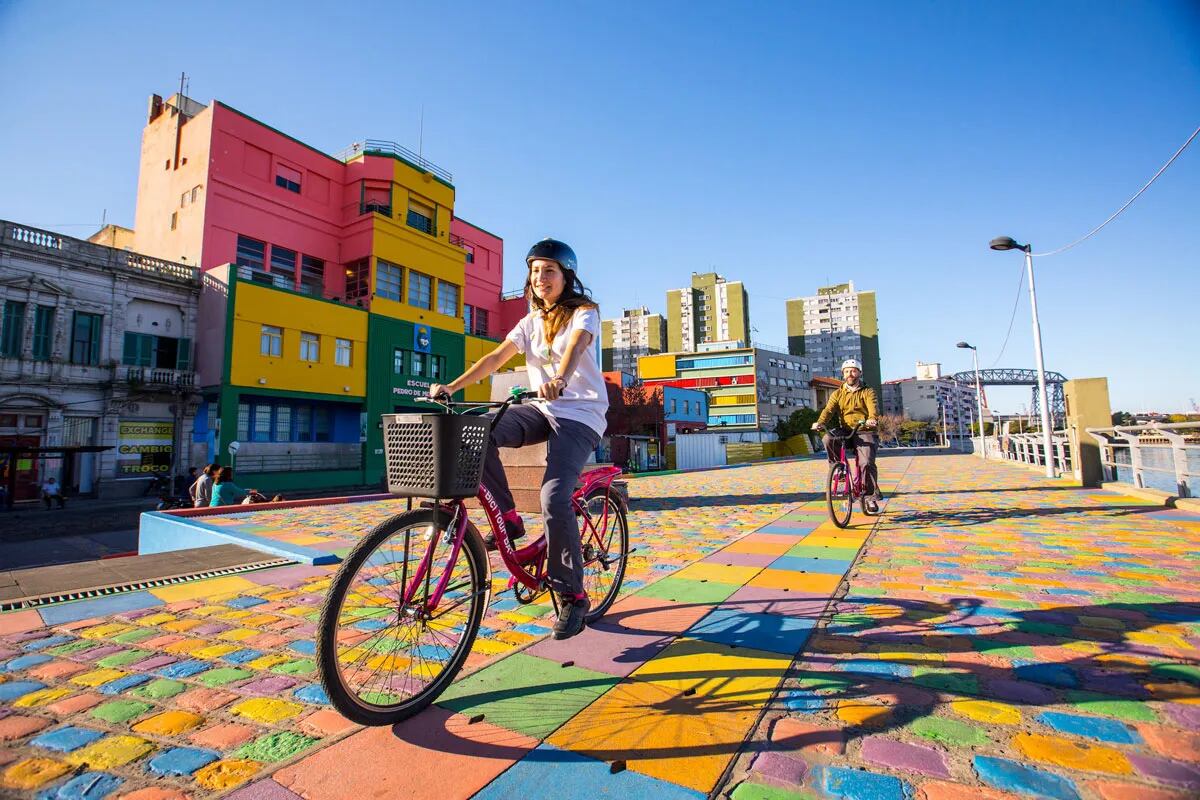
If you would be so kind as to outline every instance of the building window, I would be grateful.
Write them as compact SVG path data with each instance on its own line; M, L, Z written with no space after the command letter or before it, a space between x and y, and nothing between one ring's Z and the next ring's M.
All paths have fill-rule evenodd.
M101 315L81 312L75 312L72 329L71 362L76 364L87 365L99 365L100 351Z
M458 297L459 293L457 285L439 280L437 298L438 312L444 315L451 316L457 316L458 312Z
M314 441L321 442L327 442L331 440L330 429L330 416L329 409L323 406L315 406L313 410L314 432Z
M464 304L464 310L463 314L464 322L464 332L470 335L473 331L473 313L474 307L469 304Z
M380 259L376 259L376 295L388 299L399 302L401 298L402 284L402 267Z
M312 441L312 406L308 405L298 405L295 410L295 441Z
M392 212L392 187L390 183L383 185L369 185L364 181L362 185L360 213L379 213L391 218Z
M33 360L46 361L51 357L52 351L55 311L54 307L40 305L36 307L33 346Z
M445 373L445 357L436 355L429 355L429 373L428 377L436 381L441 380Z
M260 348L260 354L264 356L275 357L281 357L282 351L282 329L278 327L269 325L263 325L261 329Z
M280 404L275 407L275 441L291 441L292 436L291 427L291 406L284 404Z
M179 368L181 340L126 331L124 335L123 357L122 361L124 365L150 367L158 369L174 369Z
M300 282L300 291L305 294L321 297L324 292L324 282L325 262L321 259L306 255L301 255Z
M244 276L259 282L271 283L270 276L265 273L265 258L266 246L263 242L239 235L237 240L236 259L236 265L245 270ZM243 275L243 270L239 269L239 275Z
M255 403L252 408L252 431L253 441L260 442L265 442L270 441L272 426L271 413L272 409L271 405L263 403Z
M301 185L301 172L297 170L282 164L277 164L275 182L277 186L295 193L300 193Z
M176 230L177 226L177 212L172 212L170 219L169 226L171 231Z
M238 404L237 415L237 440L244 441L249 438L250 416L250 407L248 403L242 402Z
M335 365L347 367L351 366L352 354L352 341L347 339L337 338L335 342Z
M476 308L474 316L474 328L473 330L475 335L485 337L489 336L489 312L484 309Z
M407 351L398 348L394 350L394 356L393 365L395 374L405 374L405 358Z
M465 244L463 246L466 251L466 257L465 259L466 263L475 263L475 250L474 246Z
M410 199L408 206L406 221L407 225L422 232L432 235L434 234L434 210L430 207L416 201Z
M271 250L271 264L272 282L277 288L294 289L295 285L297 257L296 251L272 245Z
M425 355L418 352L411 352L410 356L411 370L411 374L417 376L423 376L425 367Z
M364 258L347 264L345 269L346 281L345 300L350 301L361 299L369 294L369 259Z
M300 338L300 358L302 361L319 362L320 338L318 334L302 332Z
M190 196L190 200L193 204L197 201L198 195L200 189L200 185L196 185L191 191Z
M677 412L677 399L673 398L671 401L671 413L674 414Z
M26 303L10 300L5 302L4 309L2 335L0 335L0 355L11 358L19 358L22 352L24 336L24 324Z
M430 310L431 306L432 279L426 275L410 270L408 286L408 303L415 307Z

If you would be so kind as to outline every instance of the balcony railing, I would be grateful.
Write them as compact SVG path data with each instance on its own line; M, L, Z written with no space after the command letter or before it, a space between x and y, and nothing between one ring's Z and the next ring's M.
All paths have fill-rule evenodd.
M191 371L142 367L126 367L126 381L129 385L150 388L163 388L187 390L193 388L195 384L195 374Z
M282 454L239 454L236 459L236 469L240 475L277 472L291 472L356 469L361 468L361 449L350 451L339 451L330 453Z
M392 141L382 140L365 139L356 142L333 156L338 160L347 162L362 155L384 155L397 157L440 178L448 183L453 183L453 178L451 173L424 158L420 155Z
M169 261L65 236L48 231L7 221L0 221L3 227L2 240L4 244L42 251L55 251L67 258L79 259L98 268L123 269L159 278L199 285L199 270L194 266Z

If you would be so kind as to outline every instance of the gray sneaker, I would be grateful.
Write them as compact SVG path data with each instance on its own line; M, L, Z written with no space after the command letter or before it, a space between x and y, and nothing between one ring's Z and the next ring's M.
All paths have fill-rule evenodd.
M559 615L553 627L553 639L560 640L570 638L583 631L586 625L586 616L590 608L590 600L586 597L575 599L559 595Z

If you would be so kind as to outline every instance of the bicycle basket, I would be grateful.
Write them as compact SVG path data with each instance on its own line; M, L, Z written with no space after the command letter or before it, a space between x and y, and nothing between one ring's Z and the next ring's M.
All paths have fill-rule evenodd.
M454 498L476 497L483 466L490 440L490 419L482 416L438 414L384 414L382 420L388 489L391 494L405 497Z

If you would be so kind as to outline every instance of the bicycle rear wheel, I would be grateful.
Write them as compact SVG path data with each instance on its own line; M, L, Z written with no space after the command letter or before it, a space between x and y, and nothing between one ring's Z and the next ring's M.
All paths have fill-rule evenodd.
M609 609L618 595L625 573L629 550L629 534L626 513L620 502L607 491L599 487L588 493L583 499L583 505L594 529L589 528L580 518L581 543L583 555L583 585L591 603L591 608L585 619L590 624L600 619Z
M419 509L395 516L378 525L350 552L333 580L318 625L317 657L322 683L333 706L348 719L364 725L391 725L424 710L452 682L470 653L490 596L488 563L481 539L474 527L469 525L458 557L451 563L452 542L447 542L445 534L453 521L445 510ZM404 590L433 542L431 568L408 604L403 603ZM429 612L426 605L445 571L452 571L438 607Z
M853 507L849 473L844 463L836 462L830 468L827 479L826 497L828 510L830 518L837 527L846 528L851 518Z

